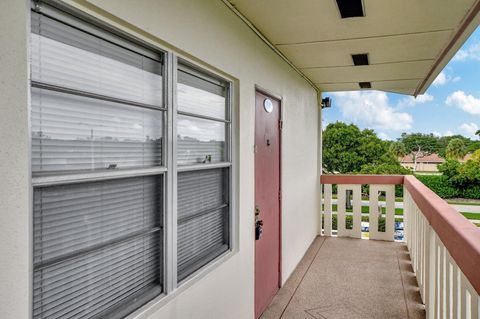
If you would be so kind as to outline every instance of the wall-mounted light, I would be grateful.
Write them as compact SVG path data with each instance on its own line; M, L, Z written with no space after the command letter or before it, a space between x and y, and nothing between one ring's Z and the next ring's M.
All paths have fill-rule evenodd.
M329 97L324 97L326 98L322 98L321 104L321 108L323 109L326 108L330 108L331 106L331 98Z

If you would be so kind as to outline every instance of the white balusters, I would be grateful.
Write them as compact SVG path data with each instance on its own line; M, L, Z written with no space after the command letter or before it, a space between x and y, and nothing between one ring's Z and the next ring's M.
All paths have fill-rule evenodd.
M324 236L332 236L332 185L330 184L324 184L324 199L323 208L324 206L323 213L323 232Z
M361 185L357 184L351 185L338 185L337 218L337 237L346 237L361 238L361 211L362 207L361 192ZM346 224L346 210L347 190L352 191L353 195L352 196L353 215L352 222L352 229L347 229Z
M379 240L392 241L394 240L395 227L394 223L395 219L395 185L370 185L369 210L369 239ZM379 204L379 194L385 193L385 231L378 231L379 222L379 218L382 213L382 208Z
M405 189L404 194L404 218L406 239L412 262L412 267L416 275L422 298L426 306L427 318L444 319L480 319L480 299L479 295L457 265L447 249L428 222L413 200L410 194Z

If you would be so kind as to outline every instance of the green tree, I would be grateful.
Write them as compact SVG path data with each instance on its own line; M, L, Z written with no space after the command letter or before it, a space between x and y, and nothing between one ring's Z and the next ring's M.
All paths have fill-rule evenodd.
M445 163L438 165L438 169L443 175L448 177L451 178L455 176L459 173L459 168L460 168L462 164L457 160L453 159L448 159Z
M361 130L356 126L352 124L347 124L339 122L329 124L323 133L323 168L326 173L352 173L359 172L362 166L366 164L375 164L379 163L383 160L382 156L388 152L387 143L378 138L373 130Z
M416 171L417 163L418 159L439 151L439 143L438 138L432 134L412 133L413 134L402 133L400 140L405 146L407 154L411 154L414 162L414 171Z
M475 135L479 136L480 138L480 130L477 130L475 133Z
M451 140L455 139L459 139L463 141L467 150L467 152L472 152L477 149L480 148L479 146L480 145L480 141L473 141L470 139L461 135L453 135L449 136L445 136L441 137L438 139L439 149L437 152L439 156L445 158L447 157L446 152L447 147ZM473 145L477 143L478 145Z
M390 144L389 148L389 152L398 159L399 159L405 156L407 153L404 143L400 142L394 142Z
M449 159L458 159L463 158L466 154L466 146L463 140L458 138L453 138L455 139L451 139L447 146L446 151L446 158Z
M471 160L474 161L480 162L480 149L479 149L475 151L474 151L471 157Z

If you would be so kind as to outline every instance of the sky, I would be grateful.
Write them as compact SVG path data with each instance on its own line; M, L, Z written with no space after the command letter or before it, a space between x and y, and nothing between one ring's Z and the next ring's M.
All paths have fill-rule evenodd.
M474 134L480 127L480 26L469 38L428 89L425 94L415 98L405 95L375 91L339 92L322 94L332 98L332 107L323 111L323 127L337 121L356 124L362 129L367 128L374 129L380 138L387 140L395 140L404 132L411 133L415 132L430 133L441 136L460 134L470 138L478 139Z

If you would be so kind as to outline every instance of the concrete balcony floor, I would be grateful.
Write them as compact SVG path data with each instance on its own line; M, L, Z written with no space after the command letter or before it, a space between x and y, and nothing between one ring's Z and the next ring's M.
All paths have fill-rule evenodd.
M299 319L347 319L425 318L425 310L421 301L416 279L411 267L410 257L404 243L329 237L317 237L295 271L278 293L262 316L262 319L292 318Z

